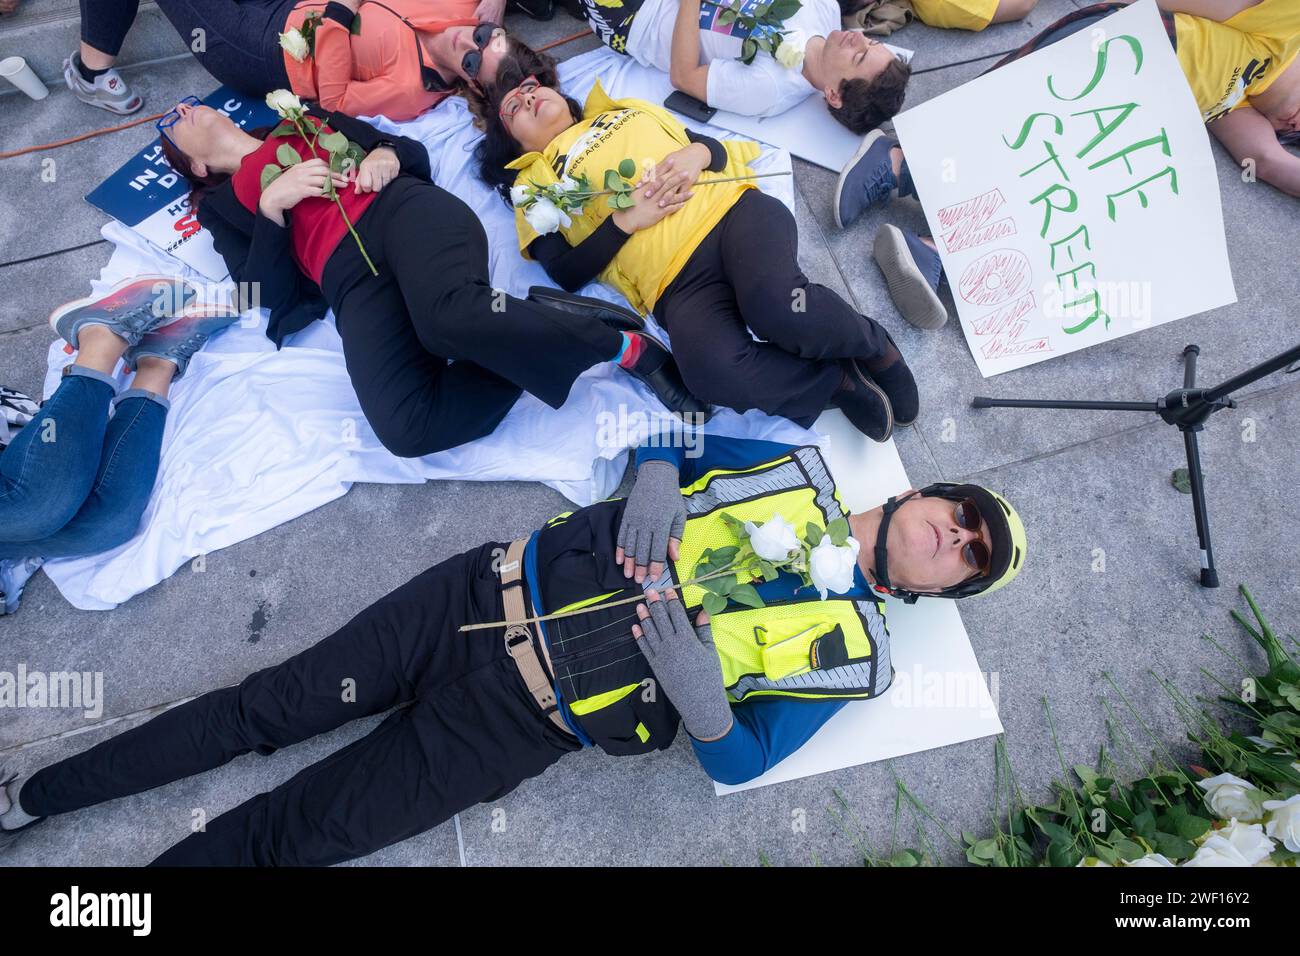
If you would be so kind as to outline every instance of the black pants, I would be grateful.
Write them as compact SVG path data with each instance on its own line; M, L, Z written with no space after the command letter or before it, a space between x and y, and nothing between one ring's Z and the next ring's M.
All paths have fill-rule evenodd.
M838 358L872 359L888 346L884 331L875 321L859 314L834 291L809 281L797 263L797 223L782 202L755 189L747 190L699 246L656 304L655 315L672 338L673 352L686 385L701 400L742 411L755 408L809 425L825 407L842 379ZM765 341L753 341L751 331Z
M220 816L161 855L155 865L325 865L361 856L429 829L474 804L499 798L580 745L543 716L504 649L502 630L458 633L459 624L503 619L498 576L492 567L502 545L491 543L438 564L364 610L340 630L282 664L254 673L237 686L208 693L81 753L39 770L21 787L21 806L39 817L63 813L143 791L223 765L250 750L265 754L407 702L368 735ZM344 699L349 680L355 688L355 702Z
M289 86L278 36L283 30L296 0L157 0L158 6L205 69L220 82L247 94L258 95ZM116 57L137 15L138 0L81 0L81 39L96 50Z
M585 370L616 355L622 343L622 334L596 319L565 313L493 291L488 279L488 245L482 225L467 205L441 188L406 175L391 183L360 219L356 227L380 275L369 274L350 235L345 237L326 265L321 287L335 312L348 371L366 418L383 444L398 456L417 457L459 445L491 433L525 389L556 409L563 404L574 381Z

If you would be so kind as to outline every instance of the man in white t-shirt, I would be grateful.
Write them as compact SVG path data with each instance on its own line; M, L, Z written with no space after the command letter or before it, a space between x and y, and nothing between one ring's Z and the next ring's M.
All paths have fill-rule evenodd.
M852 131L862 135L892 117L900 107L910 70L888 47L858 31L840 30L841 10L838 0L787 0L785 8L796 8L777 23L772 23L773 0L742 0L739 17L723 16L731 0L582 0L587 18L598 38L612 49L669 74L674 87L716 108L747 115L773 115L792 108L814 92L822 95L835 118ZM748 65L740 57L753 54Z

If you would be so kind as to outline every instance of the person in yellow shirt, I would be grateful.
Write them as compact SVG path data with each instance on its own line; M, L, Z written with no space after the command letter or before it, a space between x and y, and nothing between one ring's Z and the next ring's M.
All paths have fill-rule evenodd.
M991 24L1017 21L1022 19L1035 8L1038 0L912 0L912 7L917 19L931 27L980 31Z
M920 409L916 384L901 354L880 324L858 313L832 290L809 281L798 266L796 224L786 206L743 180L706 185L699 178L730 179L753 174L746 163L758 156L757 144L740 140L721 142L691 133L665 110L638 99L613 101L597 83L584 107L505 60L480 112L486 134L479 150L480 176L515 206L521 254L541 263L554 283L571 293L597 278L623 295L640 314L651 312L672 338L675 358L686 386L702 401L742 411L755 408L808 425L827 407L839 407L867 437L884 442L895 424L911 424ZM598 190L626 159L636 164L633 205L615 210L603 195L545 223L521 209L523 187L567 184L585 177Z

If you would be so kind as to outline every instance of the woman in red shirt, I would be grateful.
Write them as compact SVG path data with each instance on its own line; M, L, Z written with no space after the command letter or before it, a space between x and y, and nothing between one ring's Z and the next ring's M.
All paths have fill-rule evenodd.
M311 149L298 135L258 138L212 108L181 103L162 143L167 160L195 186L190 200L240 289L241 305L269 308L268 335L277 345L333 308L349 374L365 416L381 442L396 455L416 458L489 435L525 390L554 408L561 407L578 375L603 361L613 361L650 386L667 407L680 413L704 411L685 391L665 346L644 332L641 318L608 303L537 289L525 301L496 292L489 283L487 239L480 223L467 204L431 182L427 151L414 139L386 136L367 123L340 114L311 113L366 151L352 178L330 172L324 148ZM286 143L302 158L262 189L261 173ZM349 232L337 205L324 194L330 177L375 271Z
M500 28L505 0L205 0L156 0L160 8L201 63L219 81L252 96L287 87L303 99L318 101L324 108L354 115L383 115L394 120L409 120L435 105L463 84L491 80L502 54L532 52ZM84 102L118 113L133 113L142 103L112 66L136 15L139 0L82 0L81 48L65 61L65 81ZM315 24L312 50L293 36L310 16Z

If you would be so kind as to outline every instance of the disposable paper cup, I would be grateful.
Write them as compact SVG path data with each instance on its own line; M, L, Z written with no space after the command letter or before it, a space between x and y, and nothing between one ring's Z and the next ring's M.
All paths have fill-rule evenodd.
M21 56L10 56L0 61L0 77L6 80L35 101L43 99L48 95L49 90Z

